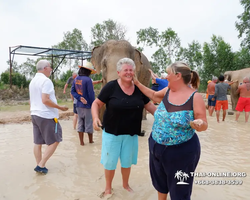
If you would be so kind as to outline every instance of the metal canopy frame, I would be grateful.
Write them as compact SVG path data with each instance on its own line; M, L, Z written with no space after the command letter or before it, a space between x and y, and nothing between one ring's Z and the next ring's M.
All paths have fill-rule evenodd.
M10 87L12 87L12 67L15 55L35 56L38 56L51 58L51 66L53 70L52 73L52 78L53 80L53 75L65 58L66 59L74 59L81 60L83 65L83 60L92 58L91 57L91 52L89 51L70 50L64 49L49 48L39 47L27 46L19 45L18 46L10 47L9 48L10 71ZM58 65L59 66L54 67L53 64L53 58L61 58L61 60Z

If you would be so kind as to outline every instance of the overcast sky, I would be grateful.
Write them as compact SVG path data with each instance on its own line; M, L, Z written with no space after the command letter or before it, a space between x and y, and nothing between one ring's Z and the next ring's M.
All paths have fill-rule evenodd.
M91 28L97 23L101 23L105 20L111 19L124 25L127 29L127 36L132 45L136 45L136 32L141 29L150 27L157 28L160 32L166 30L170 27L177 33L181 40L181 45L185 47L195 39L202 44L205 42L210 42L213 34L217 36L222 36L225 41L231 44L233 51L239 50L240 42L237 36L239 34L235 28L235 23L237 16L243 12L243 7L240 5L239 0L156 0L125 0L51 0L0 0L0 22L1 26L0 39L0 73L7 69L6 61L9 59L9 46L24 45L42 47L50 47L57 44L63 40L63 33L68 31L72 32L74 28L81 30L85 41L89 44L91 40L90 36ZM15 59L19 64L27 60L27 56L16 56ZM147 49L144 53L150 59L153 50Z

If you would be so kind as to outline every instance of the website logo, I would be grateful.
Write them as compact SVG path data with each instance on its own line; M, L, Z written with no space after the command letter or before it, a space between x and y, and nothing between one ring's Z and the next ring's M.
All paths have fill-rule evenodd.
M173 177L179 180L177 183L179 185L188 185L190 184L184 181L186 180L190 177L189 176L187 173L183 172L182 171L182 170L177 171L179 170L177 170L176 174L175 172L175 177Z

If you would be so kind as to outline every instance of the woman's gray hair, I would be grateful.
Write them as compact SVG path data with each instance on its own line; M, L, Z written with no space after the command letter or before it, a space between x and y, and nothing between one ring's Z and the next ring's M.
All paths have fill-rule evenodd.
M38 61L38 62L36 66L36 68L39 72L39 70L43 70L45 67L49 67L50 66L50 62L46 60L42 60Z
M136 67L134 61L132 59L128 58L123 58L121 59L117 62L117 71L119 71L119 73L122 69L122 65L125 64L131 65L133 68L134 71Z

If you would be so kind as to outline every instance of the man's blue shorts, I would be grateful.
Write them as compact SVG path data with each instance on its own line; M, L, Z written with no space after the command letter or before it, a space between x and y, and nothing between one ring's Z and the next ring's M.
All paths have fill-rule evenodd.
M103 164L104 168L108 170L115 170L118 162L119 157L120 159L122 169L123 168L130 168L132 164L137 164L138 150L138 135L131 136L129 135L118 135L118 136L108 133L103 130L102 137L102 147L101 160L101 164Z
M199 140L196 134L189 140L181 144L177 145L168 146L156 143L152 136L149 137L149 158L150 172L152 183L155 188L158 192L166 194L169 192L172 200L182 199L189 200L191 195L193 182L193 177L191 172L194 172L198 163L200 156L200 145Z
M209 95L208 98L208 106L215 106L216 104L216 97L213 95ZM214 100L211 99L214 98Z

